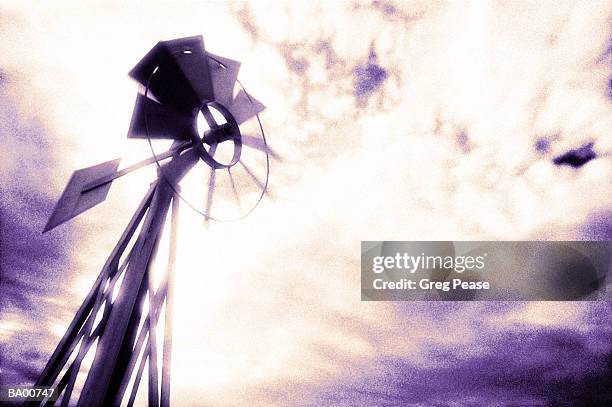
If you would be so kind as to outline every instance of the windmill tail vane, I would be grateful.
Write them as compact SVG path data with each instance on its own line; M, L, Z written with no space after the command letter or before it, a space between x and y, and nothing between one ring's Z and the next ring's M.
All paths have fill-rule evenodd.
M47 232L104 201L114 180L147 165L154 164L158 166L158 177L151 185L42 372L35 385L55 387L54 397L40 401L29 400L26 405L96 406L133 405L138 397L146 397L149 406L168 406L170 402L170 373L172 346L173 277L176 254L179 202L185 202L208 220L217 218L211 215L212 195L219 172L229 178L234 195L240 204L233 167L239 163L245 174L260 191L260 197L246 214L252 211L268 188L269 156L280 159L267 144L259 116L264 106L245 91L238 79L240 62L206 52L201 35L158 42L128 74L145 89L138 93L127 137L149 140L152 156L121 170L117 159L75 171L60 198L44 229ZM210 179L202 181L209 187L204 209L199 210L182 196L179 183L200 161L210 168ZM154 279L152 265L169 214L170 220L168 260L159 282ZM259 179L244 160L242 141L251 151L265 156L265 181ZM218 145L227 142L234 144L231 160L220 160L215 157ZM153 149L151 139L169 139L174 141L168 151L157 153ZM242 125L255 118L261 131L259 136L243 134ZM199 129L198 118L203 118L206 128ZM141 386L142 376L148 376L147 386ZM163 331L158 331L158 324L163 325ZM236 82L240 89L235 95Z

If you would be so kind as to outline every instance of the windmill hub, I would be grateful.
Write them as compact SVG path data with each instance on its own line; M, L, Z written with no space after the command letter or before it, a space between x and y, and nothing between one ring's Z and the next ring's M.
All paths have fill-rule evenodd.
M202 108L197 111L196 127L202 141L207 144L219 143L237 138L241 138L240 130L236 123L236 121L227 108L217 103L213 104L207 103Z
M205 103L196 111L194 123L195 130L192 134L192 141L199 146L198 150L202 160L215 169L231 167L239 162L241 154L242 140L239 126L236 120L229 110L220 103L215 101L210 101ZM213 158L218 147L222 142L233 140L233 153L229 162L221 162ZM210 147L207 151L204 145L205 143Z

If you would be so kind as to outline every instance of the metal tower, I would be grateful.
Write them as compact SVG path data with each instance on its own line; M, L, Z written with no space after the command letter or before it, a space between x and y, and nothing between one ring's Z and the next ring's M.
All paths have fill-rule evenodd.
M146 165L155 163L158 168L158 176L145 195L35 385L56 387L59 399L41 402L29 401L28 405L47 405L110 406L134 403L143 374L148 374L148 406L168 406L170 401L170 370L172 343L173 273L176 254L177 219L180 200L209 220L226 220L211 215L212 195L218 171L229 179L239 204L233 166L240 163L239 168L259 191L253 205L237 219L248 215L261 200L268 186L269 155L275 156L267 145L258 114L265 107L248 94L237 79L241 63L205 52L203 37L197 36L158 42L128 74L140 85L128 134L129 138L147 138L153 156L118 172L119 160L113 160L74 172L44 230L46 232L105 200L113 180ZM211 169L205 208L201 211L181 195L179 182L200 160ZM151 268L169 211L171 219L168 262L160 283L156 286ZM265 155L265 180L261 181L243 160L242 143ZM218 146L223 142L233 143L233 154L227 163L214 158ZM256 118L260 136L242 135L240 125ZM173 139L170 149L162 153L155 153L151 139ZM158 337L156 329L163 313L164 319L163 339ZM198 115L204 119L205 129L198 129ZM90 366L85 366L86 356L94 354ZM236 95L233 91L237 82L240 86Z

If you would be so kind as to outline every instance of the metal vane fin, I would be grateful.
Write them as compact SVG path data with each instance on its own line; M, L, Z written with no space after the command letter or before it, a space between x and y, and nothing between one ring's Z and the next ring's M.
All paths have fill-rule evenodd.
M189 133L192 129L192 124L193 120L191 116L174 110L172 107L158 103L138 93L128 133L128 138L147 138L147 130L150 138L155 139L189 140Z
M92 190L82 193L83 187L95 179L112 174L116 171L119 165L120 159L116 159L75 171L60 198L42 233L44 233L73 218L83 212L97 205L105 200L111 185L110 182Z
M203 102L214 100L214 91L209 69L208 58L205 53L203 36L195 36L166 41L161 41L150 50L129 73L129 76L144 86L163 104L167 104L184 113L190 114L194 108L199 107Z
M209 53L206 54L209 56L209 67L214 88L215 100L225 106L231 105L233 97L233 92L237 79L241 64L241 62Z
M265 109L265 106L259 101L242 90L241 90L228 108L238 124L241 124L254 117Z

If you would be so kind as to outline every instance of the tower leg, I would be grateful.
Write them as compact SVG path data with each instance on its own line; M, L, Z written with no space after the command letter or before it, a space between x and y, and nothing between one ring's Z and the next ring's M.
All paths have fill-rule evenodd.
M179 199L175 196L172 202L172 214L170 238L170 249L168 262L167 277L165 320L164 329L163 358L161 388L161 407L168 407L170 404L170 384L171 362L172 345L173 311L174 283L174 269L176 257L178 219L179 203Z
M110 279L114 278L119 271L118 263L143 218L151 202L156 185L153 184L142 201L107 260L93 286L75 315L68 328L36 382L34 386L51 386L55 382L77 345L85 336L89 336L85 325L89 320L93 321L100 307L100 293L104 292L105 286ZM40 403L30 402L26 405L36 405Z
M121 293L114 302L105 328L105 334L101 336L93 362L84 385L77 406L101 406L109 393L109 389L113 375L124 374L115 371L117 360L127 332L137 298L146 275L157 243L160 231L163 226L173 193L169 186L164 182L159 182L155 190L152 201L140 232L141 246L129 263L121 287ZM150 322L154 315L154 304L149 303Z

